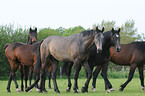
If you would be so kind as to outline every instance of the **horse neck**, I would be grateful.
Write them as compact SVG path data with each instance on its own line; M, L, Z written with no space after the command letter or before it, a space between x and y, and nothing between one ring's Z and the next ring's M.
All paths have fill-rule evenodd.
M84 44L87 50L89 50L94 44L94 36L90 36L92 37L89 37L85 39L84 40Z
M112 46L111 41L111 31L107 31L109 32L104 33L104 38L103 42L104 40L103 45L103 51L109 51L110 47Z

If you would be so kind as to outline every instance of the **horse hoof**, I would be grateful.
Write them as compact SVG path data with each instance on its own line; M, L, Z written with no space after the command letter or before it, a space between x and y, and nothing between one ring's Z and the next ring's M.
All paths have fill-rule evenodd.
M36 88L36 91L39 92L40 92L40 89Z
M91 90L95 92L96 90L97 89L92 86Z
M110 91L114 91L114 88L111 88Z
M46 93L47 93L49 92L45 89L42 90Z
M70 88L68 87L67 86L66 92L70 92Z
M141 86L141 91L145 91L145 87Z
M28 92L30 90L28 86L25 90L25 92Z
M59 90L55 90L56 93L60 93L60 91Z
M11 93L11 91L9 90L6 91L9 93Z
M124 89L120 88L119 91L122 92L123 90Z
M111 92L108 88L106 91L106 93L110 93Z
M77 92L79 92L79 89L77 89Z
M22 92L21 89L17 88L17 92L20 93Z
M86 90L85 87L82 87L81 92L82 90L82 93L88 92L87 88Z

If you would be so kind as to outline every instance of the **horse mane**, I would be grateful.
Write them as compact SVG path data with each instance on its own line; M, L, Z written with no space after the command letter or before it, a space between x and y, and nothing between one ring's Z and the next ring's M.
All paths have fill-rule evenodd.
M85 36L90 37L94 36L95 30L85 30L81 32L80 35L82 37L87 37Z
M4 51L10 44L9 45L8 43L4 45L3 47Z
M141 51L144 52L145 50L145 41L135 41L137 42L128 43L132 45L132 47L136 48Z

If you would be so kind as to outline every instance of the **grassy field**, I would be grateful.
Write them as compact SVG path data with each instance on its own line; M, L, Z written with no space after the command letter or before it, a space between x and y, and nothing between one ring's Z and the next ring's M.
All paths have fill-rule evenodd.
M6 88L7 84L8 81L2 81L1 79L0 84L0 96L21 96L19 95L26 96L57 96L55 95L60 96L145 96L145 91L141 91L141 89L140 80L136 78L134 78L128 85L124 90L123 92L120 92L119 89L120 84L125 82L127 80L125 79L109 79L111 82L115 90L116 91L114 91L110 93L106 93L104 89L104 80L102 79L98 79L97 84L97 89L96 87L97 91L95 92L91 91L91 86L92 80L90 83L89 88L89 92L87 93L83 93L79 92L78 94L74 94L72 89L71 88L71 92L67 93L66 91L67 85L67 79L57 79L59 89L61 93L59 94L55 93L53 89L48 89L48 83L46 80L46 88L48 91L48 93L40 93L36 92L35 87L32 92L27 92L27 93L25 92L17 93L16 90L14 83L15 82L12 82L11 89L11 93L7 93L7 92ZM79 90L81 90L82 86L83 86L86 79L80 79L78 80L79 86ZM20 80L18 82L20 87ZM73 79L72 82L73 84ZM53 88L53 83L52 86Z

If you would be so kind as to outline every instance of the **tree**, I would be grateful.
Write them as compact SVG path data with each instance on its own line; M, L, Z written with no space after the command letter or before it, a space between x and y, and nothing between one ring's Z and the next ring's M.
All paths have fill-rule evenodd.
M121 26L121 44L125 44L136 41L136 40L140 40L141 39L140 35L137 34L137 28L133 28L135 27L135 22L132 20L128 20L126 23Z

